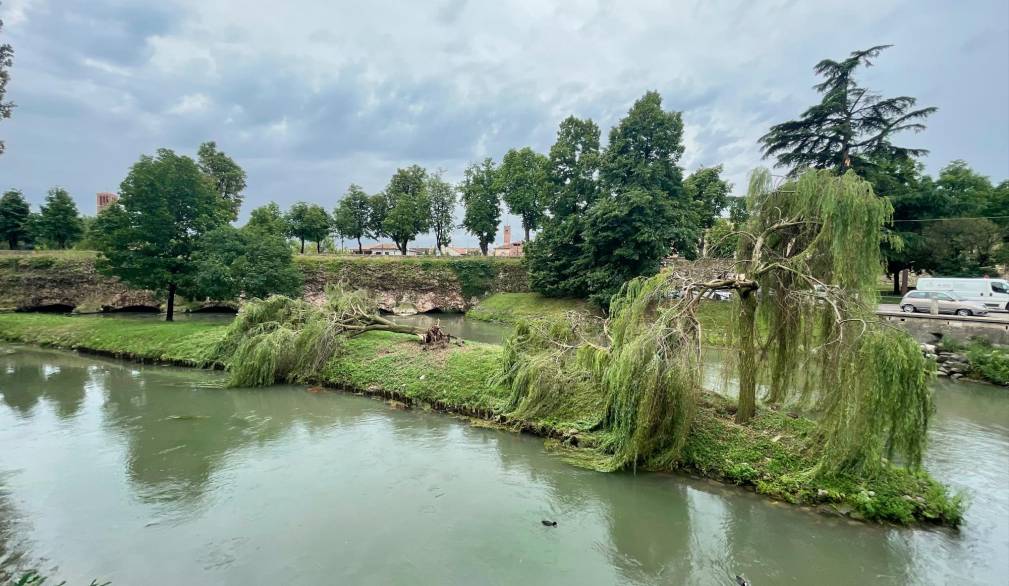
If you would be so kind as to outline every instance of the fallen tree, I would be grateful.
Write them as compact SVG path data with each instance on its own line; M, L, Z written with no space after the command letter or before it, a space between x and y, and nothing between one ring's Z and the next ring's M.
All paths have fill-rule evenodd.
M371 331L385 331L414 335L419 343L429 347L447 344L451 338L437 324L427 329L395 323L381 316L376 301L365 291L348 291L339 286L331 286L326 289L326 301L321 307L302 300L276 295L263 300L253 300L244 304L214 352L215 358L223 364L229 373L229 386L266 386L278 381L301 382L316 376L327 362L340 351L346 339Z

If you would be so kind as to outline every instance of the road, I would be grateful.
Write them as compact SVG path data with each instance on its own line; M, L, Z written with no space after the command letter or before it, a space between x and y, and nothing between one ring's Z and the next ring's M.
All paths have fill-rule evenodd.
M978 319L989 319L995 321L1009 321L1009 312L998 310L993 310L986 316L977 316ZM901 312L900 306L896 304L879 304L879 311L884 312ZM943 314L944 317L957 317L954 316ZM928 315L923 313L919 313L915 315Z

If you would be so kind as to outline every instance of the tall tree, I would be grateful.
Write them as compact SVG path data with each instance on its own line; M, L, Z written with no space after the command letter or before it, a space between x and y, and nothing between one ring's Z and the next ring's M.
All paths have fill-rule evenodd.
M682 254L693 257L702 228L696 203L684 193L681 170L678 161L683 152L682 138L683 124L680 112L662 110L661 96L656 92L648 92L629 109L627 115L610 131L608 147L603 157L600 173L603 191L598 201L590 207L585 237L591 266L588 276L590 296L600 305L605 307L624 282L637 276L654 274L659 270L662 259L669 255L673 247Z
M813 69L824 81L813 87L823 95L820 103L806 110L799 119L775 125L760 139L765 157L775 157L779 166L790 168L793 175L807 167L831 169L839 173L851 168L862 175L875 160L914 157L927 154L926 150L892 145L891 140L895 134L905 131L921 132L925 128L923 121L937 109L933 107L916 108L917 99L909 96L885 98L858 84L854 76L859 67L869 67L880 52L891 45L880 45L868 49L855 51L842 61L822 60Z
M9 43L2 43L0 46L0 120L10 118L14 106L13 102L4 102L6 87L9 80L9 69L13 64L13 57L14 53L13 49ZM0 139L0 155L4 152L5 146L4 142ZM0 31L2 31L4 21L0 20Z
M11 250L17 249L18 243L30 239L30 206L23 196L20 190L7 190L0 199L0 235L7 243Z
M59 249L64 249L70 247L80 239L83 233L83 224L76 205L65 189L56 187L49 190L45 203L41 207L38 229L38 237L45 240Z
M217 191L222 198L228 202L232 221L237 219L243 198L242 192L246 186L246 175L243 169L222 151L217 150L216 142L211 141L201 144L198 150L198 158L200 169L211 178Z
M711 167L701 167L684 180L683 185L685 195L694 205L703 235L706 235L708 229L712 228L729 202L729 194L732 188L731 184L721 178L722 165ZM707 239L702 235L702 250L706 254Z
M488 255L489 245L494 242L500 219L500 195L496 178L497 170L492 159L486 157L481 164L473 163L465 171L465 175L460 187L460 191L465 210L462 226L468 231L477 237L482 254Z
M590 118L584 120L571 116L560 122L556 140L549 153L547 175L549 190L546 204L551 214L543 219L542 229L534 240L526 245L524 250L529 269L531 286L536 291L550 297L583 297L587 295L585 272L587 262L584 238L585 221L582 213L596 198L599 192L597 177L600 159L600 130Z
M369 197L359 185L351 184L343 198L339 203L333 214L333 224L335 229L344 237L357 240L359 253L364 252L361 240L368 232L369 221L371 210Z
M547 176L549 161L547 157L534 151L528 147L512 149L505 154L497 174L499 191L510 212L521 217L526 242L530 241L530 232L538 228L544 216L546 205L546 197L549 192L547 186Z
M311 204L304 202L296 202L290 209L285 217L288 227L288 235L300 239L300 253L304 254L306 240L315 242L317 247L317 253L321 253L321 243L329 234L332 221L328 214L323 207L317 204Z
M443 172L439 170L428 178L427 187L431 204L431 229L435 236L436 244L436 250L439 255L443 254L443 248L451 243L451 234L455 226L454 214L457 198L456 188L442 178Z
M253 209L245 228L270 234L282 237L286 237L288 230L288 226L280 207L277 203L271 201L266 205Z
M392 239L403 256L407 254L409 241L414 240L416 236L429 230L431 225L431 206L427 190L427 173L421 166L413 165L404 169L397 169L385 191L385 203L387 211L382 222L382 230L385 235Z
M173 321L175 296L180 286L187 283L194 268L192 257L198 241L204 234L226 223L230 219L231 208L191 158L178 155L169 149L160 149L155 157L142 156L121 184L119 201L101 212L96 221L97 242L100 253L98 266L103 272L117 276L128 284L142 288L167 290L167 321Z

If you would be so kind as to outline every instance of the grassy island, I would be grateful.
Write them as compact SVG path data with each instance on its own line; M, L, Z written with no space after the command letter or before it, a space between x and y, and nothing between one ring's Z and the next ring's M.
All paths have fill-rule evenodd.
M793 413L761 408L754 421L744 426L733 423L734 405L714 393L705 393L698 407L691 431L676 463L658 471L678 471L735 484L776 499L872 521L906 524L929 523L956 526L961 520L962 502L924 472L890 466L870 479L848 476L814 477L807 472L817 460L816 446L807 440L814 423ZM605 398L583 389L560 401L556 409L533 416L511 418L508 406L511 390L499 382L504 350L498 346L474 343L427 349L417 344L414 336L387 332L368 332L347 340L343 350L319 371L312 382L335 388L393 398L412 405L463 414L548 438L561 457L591 465L591 447L602 440L593 428L602 416ZM167 323L158 321L10 313L0 314L0 340L96 353L139 361L194 366L216 366L212 351L225 335L226 325L196 322Z

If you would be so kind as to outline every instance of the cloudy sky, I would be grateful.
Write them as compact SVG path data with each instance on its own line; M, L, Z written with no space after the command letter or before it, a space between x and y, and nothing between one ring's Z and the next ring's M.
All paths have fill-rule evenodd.
M1002 0L955 2L923 0L731 1L625 1L468 0L339 2L322 0L159 0L1 0L2 39L16 48L8 97L18 104L12 119L0 122L7 150L0 158L0 189L19 188L36 204L54 184L68 188L84 213L95 213L95 191L115 190L136 158L163 146L192 155L201 141L214 140L247 170L249 181L243 213L266 202L315 201L331 209L352 181L373 192L382 189L395 168L416 163L458 180L466 163L487 156L499 159L508 148L529 145L545 153L553 141L558 121L571 114L595 119L605 131L648 89L660 90L667 109L682 110L686 126L684 168L722 164L739 192L750 169L762 163L756 140L770 125L796 116L816 99L812 67L820 58L843 58L849 51L883 43L894 44L863 77L865 84L887 95L911 95L938 109L925 133L904 137L901 141L932 150L925 162L931 172L960 157L997 181L1009 177L1009 2Z

